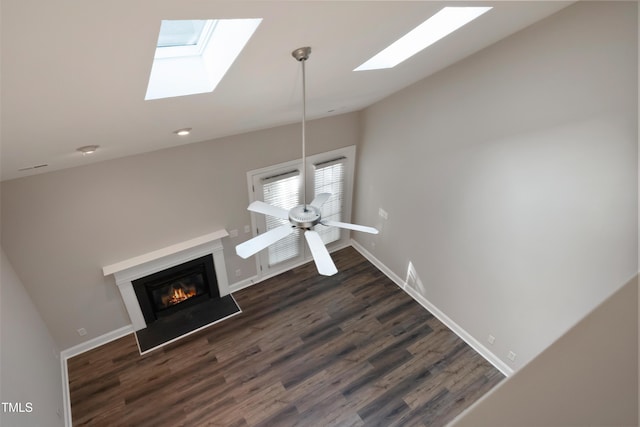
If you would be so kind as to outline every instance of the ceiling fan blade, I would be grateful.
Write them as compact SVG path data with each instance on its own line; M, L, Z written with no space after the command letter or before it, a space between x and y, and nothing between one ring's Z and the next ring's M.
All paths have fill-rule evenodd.
M290 224L286 224L268 231L242 243L236 246L236 254L245 259L255 254L261 250L267 247L292 233L294 229Z
M327 200L331 197L331 193L319 193L313 200L310 204L312 206L319 208L321 208Z
M321 221L321 224L327 226L332 226L358 231L374 234L378 234L380 232L376 228L354 224L328 220L324 221Z
M331 276L337 273L337 269L329 253L320 236L317 232L311 230L305 231L305 238L311 251L315 263L318 271L322 275Z
M250 211L260 213L274 217L289 220L289 215L288 211L282 208L268 204L262 201L256 200L249 205L247 209Z

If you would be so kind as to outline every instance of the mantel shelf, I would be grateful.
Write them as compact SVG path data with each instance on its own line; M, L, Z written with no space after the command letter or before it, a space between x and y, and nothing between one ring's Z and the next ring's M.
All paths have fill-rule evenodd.
M168 256L223 238L228 236L228 232L224 229L223 229L195 238L144 254L103 267L103 275L106 276L113 274Z

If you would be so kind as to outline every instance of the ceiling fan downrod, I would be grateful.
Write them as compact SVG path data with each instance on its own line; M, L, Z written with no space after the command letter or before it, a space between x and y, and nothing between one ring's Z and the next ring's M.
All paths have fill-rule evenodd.
M308 58L311 51L311 47L302 47L293 51L292 56L301 63L302 67L302 164L302 185L303 203L288 210L278 206L272 205L260 200L254 200L248 207L249 211L259 213L287 221L278 227L272 228L236 246L236 254L245 259L255 254L290 235L297 229L304 230L304 236L319 273L326 276L337 274L337 269L321 236L314 228L318 224L328 227L334 227L377 234L378 230L372 227L329 220L322 220L321 207L332 197L330 193L315 194L314 199L307 205L306 200L306 127L306 97L305 62Z
M306 201L306 86L305 63L311 52L311 48L307 46L295 49L292 53L292 56L301 63L302 69L302 188L303 212L308 212L308 209Z

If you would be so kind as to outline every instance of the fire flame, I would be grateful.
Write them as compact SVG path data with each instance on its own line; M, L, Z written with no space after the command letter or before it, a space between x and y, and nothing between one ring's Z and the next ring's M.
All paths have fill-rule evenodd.
M180 287L174 287L172 293L168 296L164 302L166 306L174 305L186 300L196 295L196 288L190 289L185 292L184 288Z

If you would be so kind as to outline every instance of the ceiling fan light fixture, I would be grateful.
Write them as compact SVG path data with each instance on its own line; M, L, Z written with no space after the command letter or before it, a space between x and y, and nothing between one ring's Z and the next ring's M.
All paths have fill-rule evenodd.
M493 7L445 7L396 41L353 70L360 71L392 68L448 35L490 10Z

